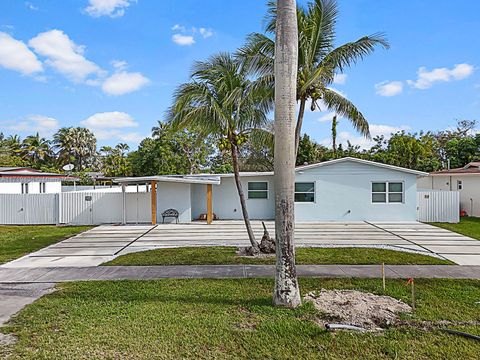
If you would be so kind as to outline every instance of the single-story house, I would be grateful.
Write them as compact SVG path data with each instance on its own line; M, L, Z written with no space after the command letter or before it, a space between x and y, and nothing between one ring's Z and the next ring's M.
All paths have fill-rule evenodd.
M417 184L418 189L453 191L459 191L460 195L460 210L464 211L470 216L480 217L480 162L471 162L463 167L439 171L430 173L428 177L419 178Z
M25 167L0 167L0 194L28 194L51 193L61 193L61 182L67 180L78 180L76 179L62 174L48 173Z
M297 167L295 183L295 216L297 221L417 221L417 178L429 175L423 172L354 158L346 157L325 162ZM152 205L152 222L156 222L158 217L161 221L161 212L171 208L175 209L180 213L179 222L189 222L206 215L211 222L213 214L220 219L242 219L242 213L233 174L199 174L195 175L172 175L120 178L114 180L124 186L136 184L150 184ZM273 172L245 172L240 174L250 219L274 220L275 201Z

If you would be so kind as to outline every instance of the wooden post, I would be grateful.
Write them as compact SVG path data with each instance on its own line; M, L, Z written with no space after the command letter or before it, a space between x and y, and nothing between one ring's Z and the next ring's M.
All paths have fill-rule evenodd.
M212 198L212 184L207 184L207 224L211 224L213 219L213 215Z
M156 225L157 223L157 194L156 183L155 181L151 181L151 213L152 225Z

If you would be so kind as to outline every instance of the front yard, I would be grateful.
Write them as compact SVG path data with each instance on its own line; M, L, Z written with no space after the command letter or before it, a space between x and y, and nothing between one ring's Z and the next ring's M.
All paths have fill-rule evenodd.
M452 231L471 237L475 239L480 240L480 218L472 217L461 217L460 223L456 224L444 223L433 223L431 224L451 231Z
M135 265L139 266L144 265L211 265L234 264L276 264L274 255L267 257L248 257L236 256L236 247L183 247L181 248L166 248L133 253L121 256L102 265ZM296 264L334 264L365 265L385 263L389 265L396 264L454 264L450 261L424 255L391 250L368 248L296 248Z
M49 226L39 225L37 226L0 226L0 264L7 262L28 254L72 236L92 228L87 226Z
M18 335L18 342L10 348L0 346L0 356L10 354L10 359L291 359L472 359L478 356L479 342L444 333L441 329L445 327L457 329L480 335L478 323L480 316L480 282L461 280L416 280L417 298L417 311L399 327L391 327L379 334L343 332L330 333L313 322L319 314L309 303L294 311L271 307L273 279L199 280L181 280L86 282L60 284L57 292L46 296L26 308L2 331ZM300 279L302 294L312 290L337 288L362 290L382 294L380 279ZM410 288L401 280L388 280L386 294L410 303Z

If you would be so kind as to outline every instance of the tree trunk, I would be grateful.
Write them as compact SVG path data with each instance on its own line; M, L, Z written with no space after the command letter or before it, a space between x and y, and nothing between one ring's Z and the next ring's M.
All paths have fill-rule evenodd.
M276 262L275 286L273 300L275 305L294 308L300 305L301 301L296 272L294 242L294 193L295 171L295 124L296 102L296 89L298 54L298 33L296 13L296 0L277 0L277 17L275 49L275 130L274 167L275 197Z
M336 159L336 147L337 129L337 118L336 114L333 118L332 123L332 144L333 154Z
M299 143L301 135L301 131L303 120L305 109L306 103L306 99L302 98L300 100L300 104L298 116L296 125L295 130L295 159L298 152Z
M252 248L252 253L259 253L259 246L255 238L248 215L248 211L246 205L245 197L241 183L240 178L239 172L238 155L238 149L236 145L232 144L231 151L232 157L232 161L234 172L234 176L237 189L240 200L242 211L243 217L249 238Z

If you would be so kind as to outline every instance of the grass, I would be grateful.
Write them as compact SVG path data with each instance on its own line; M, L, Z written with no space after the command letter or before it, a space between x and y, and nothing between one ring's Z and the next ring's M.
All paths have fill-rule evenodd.
M430 223L433 225L468 236L478 240L480 240L480 218L472 217L462 217L459 223L455 224L449 223Z
M91 228L86 226L0 226L0 264L10 261L57 242Z
M170 279L151 281L119 281L62 283L57 292L46 296L26 308L2 330L18 336L18 342L11 347L0 349L0 356L9 354L11 359L326 359L471 359L478 358L479 344L475 341L447 334L434 326L432 330L424 330L415 325L422 321L437 322L441 320L456 322L474 322L480 320L480 281L458 280L416 279L417 309L410 319L410 326L390 328L380 334L342 332L329 333L314 323L315 316L320 316L309 303L294 311L270 306L274 279L209 280L205 279L192 279L176 280ZM312 290L336 288L355 289L382 294L380 279L310 279L300 279L301 290L305 293ZM409 303L410 288L401 280L388 280L386 293ZM480 329L475 323L457 324L447 326L480 335Z
M210 265L229 264L275 264L275 257L254 258L236 256L236 247L184 247L178 248L158 249L128 254L118 257L102 265L199 265L206 264ZM383 263L388 264L453 264L452 262L425 255L391 250L368 248L296 248L296 264L379 264Z

